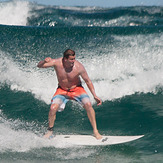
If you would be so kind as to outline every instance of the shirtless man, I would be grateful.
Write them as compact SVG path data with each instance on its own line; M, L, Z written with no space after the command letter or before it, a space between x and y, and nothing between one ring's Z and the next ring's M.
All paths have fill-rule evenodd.
M95 112L91 104L89 97L84 89L81 84L80 76L81 76L87 85L89 89L97 103L97 105L101 105L102 103L101 99L96 95L94 87L83 65L75 59L75 53L72 49L67 49L64 53L63 57L56 59L52 59L49 57L44 60L39 62L37 66L37 67L41 68L54 67L57 76L58 82L58 87L51 101L51 105L48 118L49 120L49 125L47 133L43 137L48 138L52 135L53 131L53 128L56 117L56 115L57 111L61 111L64 109L65 105L68 100L75 100L82 104L85 109L87 113L87 115L92 126L94 135L97 139L101 139L102 137L99 133L97 129L95 114Z

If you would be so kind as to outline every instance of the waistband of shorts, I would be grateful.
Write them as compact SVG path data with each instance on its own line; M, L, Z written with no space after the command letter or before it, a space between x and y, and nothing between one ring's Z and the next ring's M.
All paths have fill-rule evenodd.
M70 90L70 92L73 91L75 91L73 90L79 87L82 87L83 88L82 84L77 85L75 88L64 90L66 89L63 89L59 84L57 88L57 89L60 88L61 89L69 92Z

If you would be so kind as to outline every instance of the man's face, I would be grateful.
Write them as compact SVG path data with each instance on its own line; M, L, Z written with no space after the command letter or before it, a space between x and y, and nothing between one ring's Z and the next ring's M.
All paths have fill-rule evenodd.
M67 58L66 61L68 66L73 67L74 65L75 60L75 56L69 56L68 60Z

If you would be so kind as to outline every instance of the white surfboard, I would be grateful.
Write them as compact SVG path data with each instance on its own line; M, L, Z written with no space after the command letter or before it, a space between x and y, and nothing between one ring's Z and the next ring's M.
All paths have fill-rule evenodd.
M64 144L77 145L91 146L106 145L111 145L124 143L132 141L140 138L144 136L145 135L133 136L102 136L102 139L98 140L93 136L89 135L55 135L55 137L51 139L54 139L52 140L59 142L57 141L64 143Z

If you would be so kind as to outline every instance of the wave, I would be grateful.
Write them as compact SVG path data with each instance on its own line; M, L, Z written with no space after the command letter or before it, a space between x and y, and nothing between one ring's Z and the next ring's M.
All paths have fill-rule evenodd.
M114 40L116 44L112 44L112 48L108 48L109 45L106 41L99 46L95 48L90 50L91 47L94 46L94 42L89 42L90 45L85 48L79 50L80 55L78 60L84 64L95 86L97 93L104 101L117 99L123 97L127 95L131 95L137 93L147 93L151 92L157 94L158 88L162 88L163 84L163 59L161 51L161 44L160 39L162 39L162 35L160 34L155 35L151 34L147 38L143 35L135 36L127 36L123 37L119 36L112 36L112 40ZM36 98L44 101L49 104L52 96L58 83L54 73L53 69L39 70L36 66L38 62L43 56L38 55L33 58L32 54L22 53L18 53L13 56L9 53L1 51L0 54L0 73L1 77L0 81L1 85L5 84L9 85L12 90L19 90L25 92L31 92ZM88 88L83 84L86 89Z
M40 5L26 1L22 1L14 0L15 1L1 2L0 5L0 24L11 25L34 26L48 26L52 27L53 26L58 27L77 26L96 27L131 26L158 26L163 24L162 17L162 7L152 6L151 7L145 6L124 7L112 8L86 7L73 7L51 6L46 6Z
M27 102L23 102L24 107L21 112L19 108L22 106L21 101L17 102L10 96L8 90L7 91L8 101L4 102L0 107L0 126L1 128L0 133L1 137L0 146L0 153L10 152L19 153L25 152L29 152L33 154L39 154L35 151L42 151L50 149L49 156L59 153L57 151L63 150L69 148L74 155L69 157L67 155L65 156L58 155L57 159L58 158L69 159L82 157L86 157L90 155L95 152L96 148L91 150L88 148L75 147L69 144L65 144L61 142L49 140L42 139L41 136L46 129L47 123L47 118L48 110L44 112L46 105L40 109L40 103L36 103L37 100L31 100ZM107 135L135 135L139 133L146 134L146 141L140 142L145 146L147 142L149 143L154 138L156 143L162 142L162 134L160 131L163 113L162 109L162 97L161 92L156 95L150 94L139 94L126 97L120 100L115 101L111 102L105 102L102 107L103 108L96 109L96 116L100 132ZM86 133L92 134L91 129L87 117L86 113L77 106L68 103L64 113L58 113L55 128L55 134L65 133L68 134L82 134ZM27 93L21 94L23 93L12 91L12 97L16 96L15 99L21 97L22 101L27 99ZM81 152L85 152L81 156L77 151L76 155L71 149L77 150L81 149ZM148 149L155 149L152 144L148 145ZM155 139L155 135L154 133L158 133L159 139ZM16 112L20 112L18 117L15 116ZM33 102L36 104L33 109ZM10 108L7 108L7 105L10 105ZM147 125L147 122L152 125ZM15 102L17 106L13 105ZM52 148L57 149L53 151ZM6 87L4 91L6 93ZM40 120L43 116L44 118ZM139 144L140 148L142 146ZM159 150L159 147L156 148Z
M163 71L163 61L162 52L163 47L162 8L154 6L152 7L142 6L113 8L79 7L45 6L25 1L9 1L7 2L0 2L0 25L0 46L0 150L0 157L2 162L11 162L14 160L21 160L28 162L63 161L70 160L74 162L88 160L88 162L98 162L102 157L104 161L108 160L114 162L123 158L124 162L132 162L133 160L141 162L147 162L151 159L155 162L156 160L162 161L161 152L163 151L162 142L162 121L163 113L162 109ZM57 79L53 68L45 69L41 69L37 68L37 63L47 57L57 58L62 56L63 51L68 48L75 50L77 59L84 65L95 87L96 93L103 101L103 105L97 107L93 98L85 83L83 85L90 96L96 113L98 128L101 134L110 135L132 135L145 134L144 138L130 144L106 147L83 147L75 148L61 142L53 142L50 140L45 140L40 137L47 129L50 101L58 85ZM57 114L57 120L55 124L55 134L92 134L92 129L85 111L82 107L74 102L69 102L63 112ZM151 158L147 158L147 155L151 155Z
M0 74L1 76L1 82L0 80L1 85L6 84L10 86L11 90L17 90L25 92L30 92L34 94L38 99L43 100L48 103L50 102L49 99L49 94L53 95L50 93L54 92L54 86L53 84L54 80L52 74L49 74L49 79L51 78L52 83L47 83L46 77L45 79L43 75L43 74L37 71L36 68L36 61L32 63L31 64L30 66L31 68L24 67L23 65L19 64L15 63L11 57L7 57L3 52L1 52L1 56L3 59L0 64L1 70ZM52 90L47 93L46 89L50 90ZM44 73L47 75L47 74L45 71ZM57 86L57 84L54 85Z

